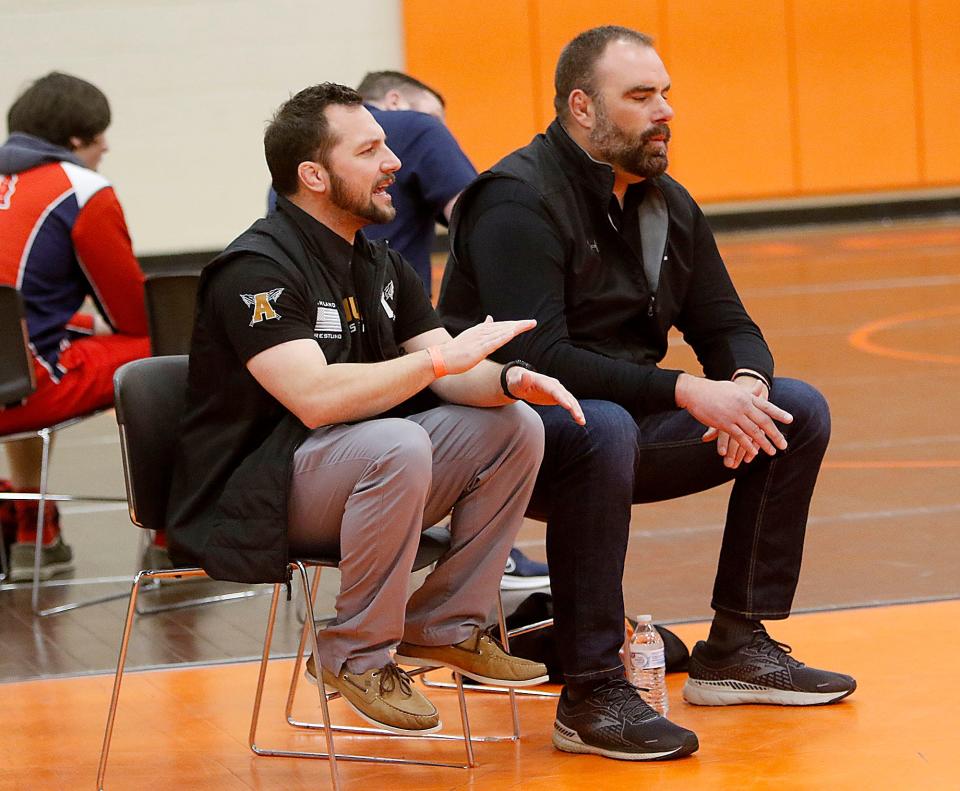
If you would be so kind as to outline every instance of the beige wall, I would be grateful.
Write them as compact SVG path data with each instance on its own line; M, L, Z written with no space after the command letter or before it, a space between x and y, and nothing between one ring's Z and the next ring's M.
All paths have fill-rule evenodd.
M58 68L96 83L110 98L114 119L107 136L111 148L100 170L115 183L139 255L220 248L264 211L269 176L262 158L263 125L280 102L304 86L326 80L355 85L369 68L402 68L400 0L263 0L21 0L0 3L4 66L0 71L0 106L4 133L7 107L30 79Z

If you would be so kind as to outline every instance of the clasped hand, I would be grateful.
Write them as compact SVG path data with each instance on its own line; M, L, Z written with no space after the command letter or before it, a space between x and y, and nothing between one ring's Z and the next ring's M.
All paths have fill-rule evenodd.
M767 387L759 380L743 378L733 382L724 382L688 376L678 403L695 418L709 427L701 439L706 442L717 440L717 453L724 457L724 465L734 470L743 462L751 462L761 450L771 456L787 448L787 441L773 421L790 424L794 417L767 399Z

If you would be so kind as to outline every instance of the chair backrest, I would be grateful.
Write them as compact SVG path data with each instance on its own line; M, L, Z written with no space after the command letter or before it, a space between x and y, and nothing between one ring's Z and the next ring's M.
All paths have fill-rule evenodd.
M154 356L188 354L192 335L197 293L200 275L194 271L173 273L159 273L148 277L144 283L145 299L152 353Z
M8 285L0 285L0 406L17 406L36 389L33 360L28 345L28 334L22 297L15 287Z
M114 375L115 411L120 433L125 483L131 520L135 525L148 529L161 529L165 527L166 507L181 417L184 409L189 357L182 355L140 359L123 365Z

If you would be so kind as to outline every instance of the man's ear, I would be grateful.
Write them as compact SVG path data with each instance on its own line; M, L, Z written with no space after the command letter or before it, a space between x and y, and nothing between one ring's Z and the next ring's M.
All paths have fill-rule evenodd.
M316 193L323 193L327 191L328 187L328 175L324 167L316 162L311 162L305 161L298 164L298 177L301 183L310 191Z
M76 136L71 136L69 139L70 148L71 152L83 147L86 143L80 138Z
M382 102L385 109L390 110L409 109L409 104L400 91L394 88L387 91L384 95Z
M567 101L569 112L569 117L582 128L588 130L592 130L595 124L595 109L593 99L580 88L572 90Z

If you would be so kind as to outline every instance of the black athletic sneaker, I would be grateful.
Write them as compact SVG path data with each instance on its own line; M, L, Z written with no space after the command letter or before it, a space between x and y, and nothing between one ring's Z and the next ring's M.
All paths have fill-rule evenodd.
M692 732L673 723L661 716L641 699L636 688L621 677L606 681L578 703L570 702L565 687L559 701L552 739L554 746L561 751L594 754L622 760L663 760L682 757L695 752L699 746L697 736Z
M730 654L719 656L707 642L699 641L694 648L689 663L689 676L683 689L683 698L691 704L713 706L752 703L790 705L814 705L832 703L848 696L856 689L856 682L851 676L809 667L790 656L791 647L775 640L761 627L755 631L750 642Z

